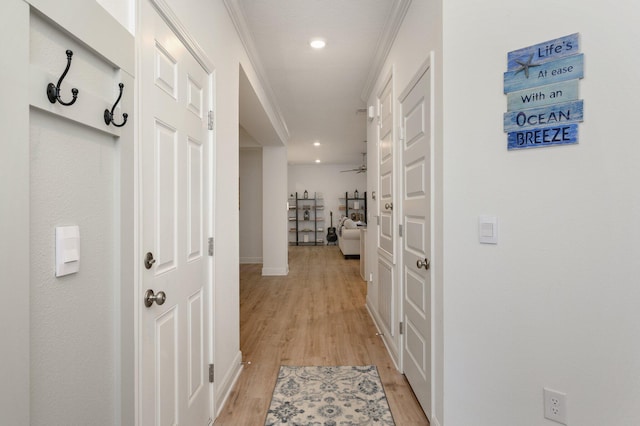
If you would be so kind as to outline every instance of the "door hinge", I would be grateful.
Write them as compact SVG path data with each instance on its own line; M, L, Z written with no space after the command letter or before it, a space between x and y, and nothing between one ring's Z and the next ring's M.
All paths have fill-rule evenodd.
M399 224L399 236L402 237L403 235L403 225L401 224Z
M209 237L208 240L208 254L209 256L213 256L214 254L214 241L213 237Z
M208 115L208 130L213 130L214 128L214 120L213 111L211 110L209 110Z
M399 127L399 139L400 141L404 141L405 136L404 133L404 127L400 126Z
M380 223L380 216L379 215L377 216L376 217L377 224L379 227Z
M400 322L399 325L399 334L402 335L404 330L403 323L404 322Z
M214 364L209 364L209 381L210 383L214 383Z

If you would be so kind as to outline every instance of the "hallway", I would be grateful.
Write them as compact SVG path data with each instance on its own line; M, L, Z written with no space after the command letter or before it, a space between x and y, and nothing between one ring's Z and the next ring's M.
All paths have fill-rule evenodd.
M395 422L399 426L429 424L404 377L394 367L365 307L366 284L360 277L358 260L344 260L337 246L291 246L289 250L289 275L285 277L261 277L261 264L240 265L241 335L241 348L244 362L251 362L242 373L215 425L263 425L280 365L377 365Z

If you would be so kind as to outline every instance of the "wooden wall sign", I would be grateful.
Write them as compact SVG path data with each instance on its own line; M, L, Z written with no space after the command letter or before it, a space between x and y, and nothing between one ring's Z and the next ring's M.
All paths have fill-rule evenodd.
M522 110L511 111L504 114L504 128L505 132L509 132L548 125L557 125L581 122L583 119L583 100L576 100L578 101L567 102L541 107Z
M540 87L507 93L507 110L511 111L537 107L576 100L578 99L579 80L570 80L568 81Z
M508 133L508 150L578 143L578 123L583 121L583 101L579 99L579 81L584 75L583 67L584 55L580 53L579 34L575 33L567 36L509 52L507 56L507 70L504 74L504 92L507 96L507 111L504 115L504 131Z

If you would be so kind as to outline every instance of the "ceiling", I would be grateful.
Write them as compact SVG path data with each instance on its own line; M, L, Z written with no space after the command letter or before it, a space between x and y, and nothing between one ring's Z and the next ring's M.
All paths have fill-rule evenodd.
M283 140L287 146L289 164L310 164L320 160L322 164L360 164L367 146L365 142L367 117L365 99L388 51L410 0L224 0L228 8L270 104L266 106L261 103L244 71L240 70L240 124L260 145L274 145ZM326 39L326 48L318 50L311 48L309 42L314 38Z

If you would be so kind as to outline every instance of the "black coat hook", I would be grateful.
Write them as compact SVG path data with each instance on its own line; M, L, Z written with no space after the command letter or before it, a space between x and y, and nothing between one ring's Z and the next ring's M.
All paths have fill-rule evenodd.
M124 121L120 124L116 124L114 121L113 116L114 111L117 105L121 99L123 92L124 84L119 82L119 88L120 92L118 97L116 101L111 110L105 109L104 114L104 120L107 125L112 124L117 127L121 127L125 125L127 121L128 115L127 113L123 113L123 117Z
M72 89L72 93L73 99L68 103L63 101L60 97L60 86L68 71L70 67L73 54L72 50L66 50L67 59L67 63L66 67L57 84L49 83L47 87L47 96L50 102L53 103L59 102L61 105L70 106L76 102L78 93L78 89L74 88Z

